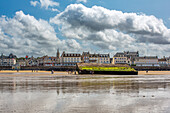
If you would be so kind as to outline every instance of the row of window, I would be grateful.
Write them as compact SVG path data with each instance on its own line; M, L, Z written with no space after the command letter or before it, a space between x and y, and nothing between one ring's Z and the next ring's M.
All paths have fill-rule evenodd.
M79 61L74 61L66 60L63 62L72 62L76 63L77 62L81 62Z
M122 60L126 60L128 58L116 58L114 59Z
M76 60L77 59L78 60L82 58L64 58L66 61L67 59L70 60L71 59L72 60Z
M101 61L101 63L111 63L108 61L103 61L105 62Z
M116 61L116 63L126 63L126 61Z

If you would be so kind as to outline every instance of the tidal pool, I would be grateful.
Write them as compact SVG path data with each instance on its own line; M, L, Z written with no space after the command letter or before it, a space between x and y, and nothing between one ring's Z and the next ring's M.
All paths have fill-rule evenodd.
M170 112L170 75L106 75L88 75L84 76L80 75L62 75L44 76L38 75L40 76L24 76L24 72L22 76L6 76L0 77L0 113L166 113Z

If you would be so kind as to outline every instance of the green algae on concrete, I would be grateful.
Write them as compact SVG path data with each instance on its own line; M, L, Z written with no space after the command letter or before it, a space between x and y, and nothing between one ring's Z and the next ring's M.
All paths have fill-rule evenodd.
M93 71L127 71L125 72L131 71L135 71L136 73L136 70L130 67L100 67L86 66L80 66L79 68L80 70Z

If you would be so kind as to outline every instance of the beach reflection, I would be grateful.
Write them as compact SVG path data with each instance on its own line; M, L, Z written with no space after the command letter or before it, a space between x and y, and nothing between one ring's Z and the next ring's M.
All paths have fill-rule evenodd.
M16 112L20 113L27 112L33 113L36 112L47 113L58 112L65 113L69 112L73 113L78 112L78 113L83 112L103 113L110 112L127 112L131 113L136 112L136 113L151 112L158 112L156 113L164 112L168 112L170 109L170 99L169 95L170 91L170 75L148 75L146 76L142 75L138 76L134 75L130 75L120 76L116 75L106 76L102 75L98 76L89 76L91 75L83 76L63 76L52 76L27 76L0 77L0 112Z

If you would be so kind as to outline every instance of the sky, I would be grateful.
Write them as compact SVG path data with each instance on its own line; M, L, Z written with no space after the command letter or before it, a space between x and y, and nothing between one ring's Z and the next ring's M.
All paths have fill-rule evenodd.
M0 0L0 53L7 55L11 53L15 54L19 57L27 55L30 56L35 56L35 57L47 55L51 56L55 56L58 48L62 51L80 53L84 51L89 51L92 53L109 53L112 57L116 52L131 51L139 51L140 56L170 56L170 6L169 8L170 1L168 0L160 1L162 0Z

